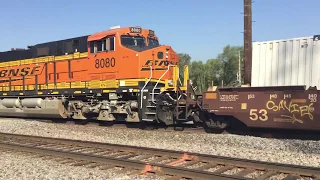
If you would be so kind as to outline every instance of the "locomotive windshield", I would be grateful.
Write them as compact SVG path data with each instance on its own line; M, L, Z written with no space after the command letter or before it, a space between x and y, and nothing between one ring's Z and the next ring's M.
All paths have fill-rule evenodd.
M126 35L124 36L125 35L121 36L121 43L123 46L130 47L142 47L146 46L145 39L144 37L138 36L130 36Z
M148 46L156 47L160 45L159 44L158 40L152 38L148 38Z
M122 35L121 38L121 44L126 47L130 49L134 50L138 52L140 52L160 46L159 45L158 40L151 38L148 37L148 44L147 46L146 38L142 36L138 36Z

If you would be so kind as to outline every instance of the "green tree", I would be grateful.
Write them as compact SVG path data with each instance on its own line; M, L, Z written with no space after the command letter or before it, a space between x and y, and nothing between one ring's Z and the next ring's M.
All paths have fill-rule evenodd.
M191 60L191 56L189 54L185 53L180 53L178 54L179 58L179 76L181 80L182 83L184 79L183 75L184 71L184 66L186 65L190 66ZM190 70L190 67L189 68Z
M216 86L220 84L224 71L224 65L222 60L218 59L208 59L205 65L205 72L207 81L206 84L206 88L212 85Z
M206 84L207 80L206 73L204 73L206 70L205 63L204 65L202 61L193 61L190 66L190 78L193 82L194 86L197 86L197 90L198 92L202 92L207 86Z
M223 48L223 52L219 54L216 58L207 60L206 62L200 61L191 61L191 56L186 53L179 53L180 63L179 65L180 69L180 77L183 82L183 69L184 65L189 65L189 69L190 77L189 77L193 82L194 86L197 86L197 91L202 92L206 90L213 83L214 86L221 86L222 79L224 86L234 86L239 84L236 84L237 78L237 74L239 70L239 51L240 53L240 58L244 57L243 56L243 46L232 46L228 45ZM243 62L241 62L241 66L243 67ZM241 78L243 82L243 73Z
M242 59L243 55L243 47L241 46L232 46L228 45L224 47L223 52L224 53L219 54L217 58L218 59L223 62L223 67L222 80L223 80L225 85L229 86L235 83L237 79L238 67L239 53L240 51L240 56Z

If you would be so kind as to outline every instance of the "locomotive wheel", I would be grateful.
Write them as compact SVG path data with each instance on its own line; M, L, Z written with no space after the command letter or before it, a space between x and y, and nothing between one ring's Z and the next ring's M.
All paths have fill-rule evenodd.
M224 118L220 118L217 120L216 118L215 120L211 119L206 120L205 122L208 128L217 129L224 129L228 127L228 125L225 121L224 123Z
M139 129L146 130L154 130L155 128L155 124L153 123L144 122L140 122L139 125Z
M175 124L174 129L174 131L184 131L185 127L181 126L176 126Z
M131 123L127 123L125 124L127 128L139 128L140 127L140 123L136 123L130 122Z
M67 123L67 120L63 119L52 119L51 122L54 123Z
M204 121L207 127L207 128L216 129L221 129L223 130L227 128L229 123L228 124L228 120L226 116L218 116L210 114L206 114L205 117L206 119Z
M85 125L88 124L88 120L75 120L75 124L81 125Z
M220 134L224 132L224 129L222 129L210 128L206 126L205 128L204 126L204 130L207 134L208 133Z
M99 126L103 126L110 127L114 125L116 123L113 121L100 121L99 124Z

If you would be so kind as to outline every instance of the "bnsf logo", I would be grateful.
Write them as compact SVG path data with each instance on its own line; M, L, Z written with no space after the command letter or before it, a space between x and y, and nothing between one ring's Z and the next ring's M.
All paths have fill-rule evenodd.
M36 71L37 73L39 70L40 66L34 66L33 68L29 67L14 69L6 70L8 69L2 70L0 70L0 77L14 77L19 76L34 75Z
M164 66L173 65L177 65L178 63L179 62L174 62L166 60L154 60L154 65L157 66ZM148 66L153 65L153 60L148 60L145 64L145 66Z

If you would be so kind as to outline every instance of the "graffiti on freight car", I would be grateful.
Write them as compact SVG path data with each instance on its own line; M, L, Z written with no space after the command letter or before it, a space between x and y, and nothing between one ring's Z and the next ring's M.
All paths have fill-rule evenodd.
M275 112L279 112L280 116L279 118L274 118L274 121L296 123L296 122L300 123L304 123L303 118L308 118L309 120L313 120L314 116L313 115L314 110L313 103L307 104L306 100L304 99L293 99L289 101L283 100L279 101L281 102L276 102L272 100L269 100L266 104L266 108Z
M220 101L234 101L238 100L238 96L240 95L220 95Z

